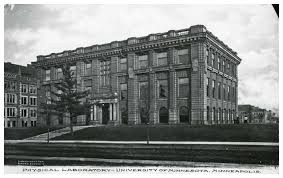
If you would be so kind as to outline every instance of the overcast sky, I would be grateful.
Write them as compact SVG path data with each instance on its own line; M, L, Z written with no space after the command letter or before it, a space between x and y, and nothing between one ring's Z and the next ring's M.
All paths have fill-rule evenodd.
M203 24L210 31L235 51L237 52L242 61L238 68L239 82L239 104L250 104L264 108L277 110L279 101L278 84L279 75L278 54L279 50L278 33L278 18L271 5L214 5L210 6L196 5L80 5L12 5L5 6L4 23L4 60L18 64L25 65L35 61L37 55L44 55L96 44L106 43L117 40L122 40L136 36L144 36L152 33L165 32L169 30L186 28L196 24Z

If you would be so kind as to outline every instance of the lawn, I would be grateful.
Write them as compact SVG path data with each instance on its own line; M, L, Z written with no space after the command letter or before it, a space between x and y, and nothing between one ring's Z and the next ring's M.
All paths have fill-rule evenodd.
M155 141L223 141L246 142L279 142L279 125L262 125L248 124L244 125L240 124L241 125L192 125L194 126L186 125L158 125L150 126L149 129L150 140ZM108 126L94 127L88 128L75 132L73 136L69 134L64 135L54 138L54 140L104 140L119 141L117 140L126 141L142 141L146 140L146 133L147 127L146 125L126 126Z
M7 140L18 140L23 139L34 136L44 133L46 133L48 131L48 127L25 127L21 128L5 128L4 131L4 139ZM61 127L51 127L50 130L51 131L53 130L63 128Z

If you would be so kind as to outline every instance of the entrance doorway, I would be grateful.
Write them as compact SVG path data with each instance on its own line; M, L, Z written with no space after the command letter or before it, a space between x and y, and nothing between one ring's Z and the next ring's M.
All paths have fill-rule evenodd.
M109 103L104 103L106 104L102 104L102 124L107 124L110 118L109 107Z

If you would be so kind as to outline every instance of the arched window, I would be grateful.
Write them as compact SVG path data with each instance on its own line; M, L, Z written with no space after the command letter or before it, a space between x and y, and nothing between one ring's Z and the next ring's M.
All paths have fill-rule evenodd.
M159 119L160 123L168 123L169 122L169 118L168 109L164 107L161 107L159 111Z
M181 108L180 106L179 112L180 122L183 123L189 123L190 124L189 109L187 107L183 106Z

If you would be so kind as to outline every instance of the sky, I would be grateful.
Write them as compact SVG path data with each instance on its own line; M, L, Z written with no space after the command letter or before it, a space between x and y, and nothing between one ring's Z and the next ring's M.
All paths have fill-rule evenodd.
M279 21L277 16L271 5L168 5L30 5L26 4L24 5L5 5L4 14L4 58L5 62L10 62L22 65L27 65L36 60L36 56L76 49L78 47L84 47L96 44L108 43L112 41L124 40L130 37L134 37L145 36L152 33L166 32L170 30L175 30L187 28L193 25L202 24L210 31L232 49L237 52L242 61L238 68L238 74L239 78L238 99L238 104L250 104L264 108L278 111L279 106L279 46L278 29Z

